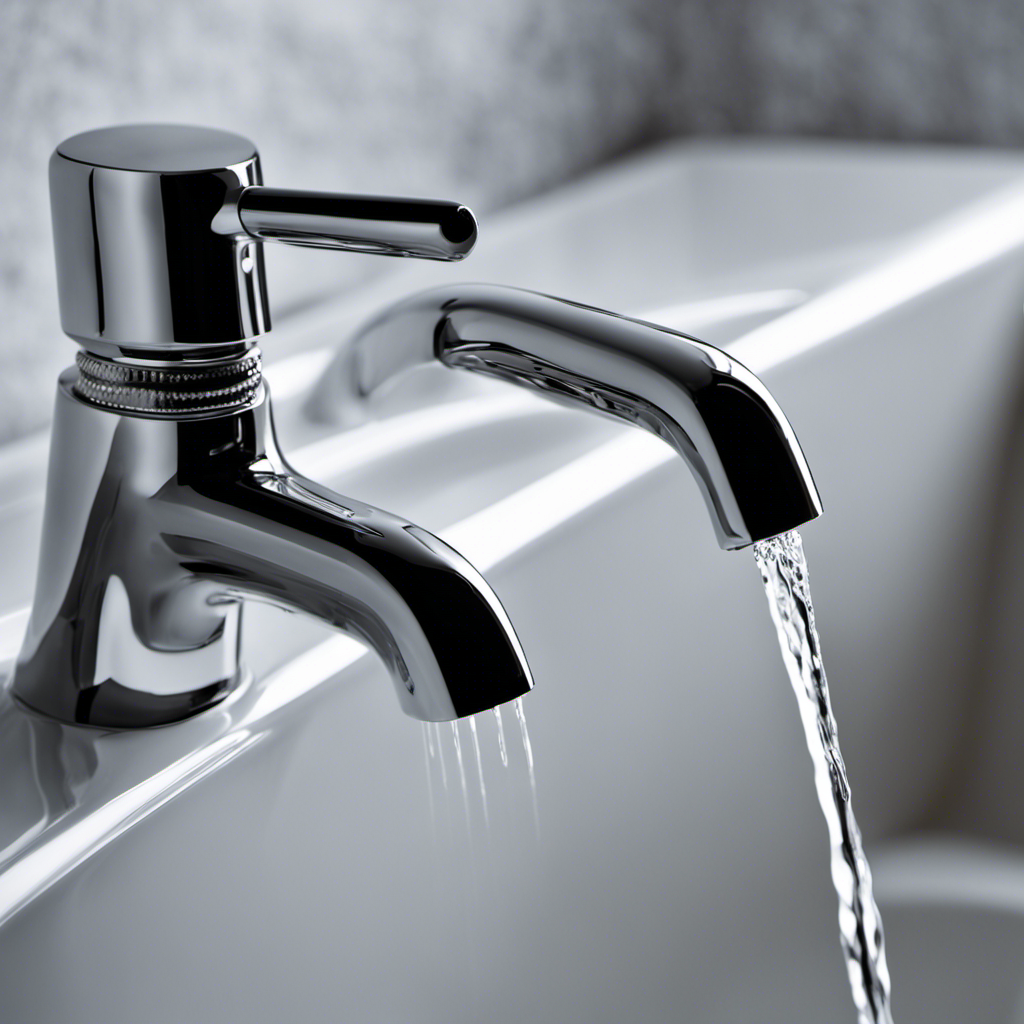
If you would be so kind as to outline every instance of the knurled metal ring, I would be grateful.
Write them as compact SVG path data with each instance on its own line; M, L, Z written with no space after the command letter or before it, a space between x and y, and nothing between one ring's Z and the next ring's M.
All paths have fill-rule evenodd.
M261 380L261 354L257 348L238 359L206 365L195 363L174 367L146 367L135 364L116 363L81 351L76 356L79 374L73 385L74 393L95 404L120 411L172 415L231 410L249 405L256 396Z

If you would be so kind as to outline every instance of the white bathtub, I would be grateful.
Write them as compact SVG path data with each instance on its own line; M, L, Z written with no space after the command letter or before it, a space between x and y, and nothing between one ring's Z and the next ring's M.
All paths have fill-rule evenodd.
M484 569L515 623L537 682L524 702L536 761L537 825L516 720L506 708L510 766L501 766L493 717L479 716L486 822L468 725L460 726L468 793L464 803L450 728L441 729L447 789L419 724L400 715L384 672L356 643L269 608L246 609L247 657L257 676L251 690L187 723L146 733L105 735L42 724L5 705L0 714L0 922L0 1019L15 1021L771 1021L850 1017L824 840L798 720L750 553L721 553L690 475L655 438L437 368L409 378L375 405L376 421L346 434L308 420L305 396L345 332L380 303L440 279L499 280L660 319L729 347L767 381L799 434L827 510L804 534L835 709L867 847L925 828L1018 840L1020 765L1013 747L1019 705L1020 505L1011 498L1024 466L1014 446L1021 393L1021 300L1024 295L1024 160L1012 154L867 146L692 143L658 149L482 225L480 251L462 269L403 268L286 322L265 343L284 445L300 470L441 533ZM0 452L0 655L15 654L33 581L45 438L33 438ZM898 925L891 936L897 1013L900 1009Z

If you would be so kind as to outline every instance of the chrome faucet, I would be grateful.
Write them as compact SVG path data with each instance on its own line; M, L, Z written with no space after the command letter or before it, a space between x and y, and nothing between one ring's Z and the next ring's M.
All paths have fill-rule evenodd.
M61 374L57 392L38 579L31 617L11 685L15 696L31 709L61 720L113 729L168 724L213 706L246 677L238 657L242 608L251 597L310 614L367 642L389 667L404 711L423 720L453 720L514 699L532 687L529 669L508 616L479 572L443 541L405 520L325 489L294 472L278 449L256 339L270 329L261 240L446 260L464 257L476 240L475 218L460 204L263 189L258 154L250 141L228 132L182 126L142 125L91 131L62 142L50 161L50 182L62 326L82 347L75 366Z
M480 574L443 541L404 520L320 487L291 470L275 443L269 397L254 340L269 329L261 240L454 261L470 251L477 235L473 216L458 204L263 189L253 144L231 133L179 126L132 126L85 133L60 144L51 161L51 191L63 329L83 347L59 380L38 584L28 631L11 686L25 705L58 719L111 728L167 724L214 705L245 678L238 656L242 606L248 598L264 600L314 616L367 641L388 665L405 712L425 720L450 720L510 701L533 686L529 670L509 618ZM340 355L318 396L321 410L357 409L361 399L404 368L433 360L518 383L558 401L592 409L642 426L669 442L689 465L704 494L722 547L734 549L794 528L821 513L818 495L792 428L761 382L727 354L685 335L564 300L510 288L459 284L409 298L376 317Z
M791 530L821 514L820 499L794 431L767 389L752 372L721 350L673 330L567 300L516 288L478 284L456 284L431 289L396 303L364 325L337 355L312 396L309 410L319 418L355 424L373 392L401 372L436 359L448 367L472 371L522 386L561 404L584 408L643 427L669 443L690 467L704 497L721 548L734 550Z

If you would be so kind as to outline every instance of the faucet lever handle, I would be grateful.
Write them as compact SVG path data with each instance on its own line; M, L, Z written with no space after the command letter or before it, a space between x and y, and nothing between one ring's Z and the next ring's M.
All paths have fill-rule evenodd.
M471 252L477 237L477 224L471 211L463 205L449 201L281 189L255 185L242 189L229 199L214 222L214 230L237 230L254 239L283 242L294 245L446 261L459 261Z
M121 125L90 131L62 141L50 160L50 181L62 329L97 357L165 360L179 355L208 360L266 333L271 328L261 241L278 241L296 245L451 261L466 257L476 241L476 222L468 208L452 202L297 191L264 187L258 152L250 139L229 132L194 125Z

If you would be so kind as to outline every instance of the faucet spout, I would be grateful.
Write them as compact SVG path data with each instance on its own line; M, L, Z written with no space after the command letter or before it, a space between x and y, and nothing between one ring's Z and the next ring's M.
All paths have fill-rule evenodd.
M754 374L722 350L670 329L566 300L516 288L477 284L459 284L427 290L395 304L364 326L342 353L312 399L312 412L334 418L358 416L359 405L368 395L401 371L437 359L448 367L468 370L514 383L560 403L591 410L643 427L669 443L690 467L705 499L721 548L736 549L798 527L822 513L820 499L794 431L770 393Z
M401 518L334 493L294 472L277 449L265 385L249 405L228 414L180 419L120 415L85 402L72 391L81 378L69 370L58 391L55 428L68 443L52 448L45 529L52 542L44 547L32 615L11 687L25 705L59 720L113 729L160 725L184 719L222 699L242 678L239 649L242 607L250 597L309 614L368 643L388 667L404 711L427 721L454 720L514 699L532 688L530 671L509 618L484 578L444 541Z
M260 465L230 481L220 477L189 493L183 516L203 519L199 528L166 538L169 547L186 566L227 595L253 596L312 616L367 643L387 666L404 712L423 721L449 721L486 710L519 697L533 686L528 665L511 622L489 585L467 560L436 536L402 518L331 491L299 475L282 461L274 471Z

